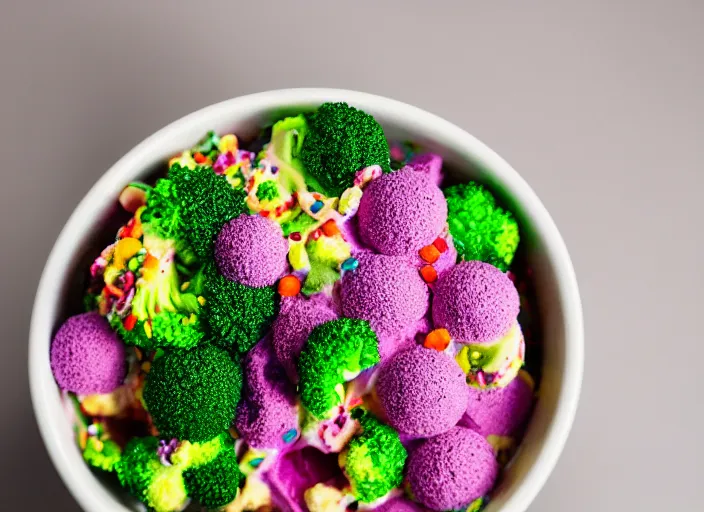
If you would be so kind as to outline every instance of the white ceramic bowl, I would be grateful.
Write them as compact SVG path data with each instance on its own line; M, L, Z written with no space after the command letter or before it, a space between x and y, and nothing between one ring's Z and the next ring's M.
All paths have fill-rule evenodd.
M262 123L288 112L309 109L325 101L345 101L372 114L384 127L389 138L412 139L443 155L446 164L464 179L476 178L489 184L516 213L522 228L522 240L534 271L544 335L544 357L539 399L519 453L507 471L485 512L523 512L541 489L557 461L569 433L578 403L583 369L583 318L576 279L567 249L552 219L534 192L512 167L485 145L460 128L436 116L412 106L386 98L352 91L325 89L289 89L266 92L237 98L207 107L170 124L145 140L120 159L94 186L74 211L61 233L49 257L38 288L31 322L29 356L31 395L40 431L52 460L71 493L86 511L125 512L138 509L119 492L106 486L84 463L73 439L72 427L67 420L50 367L49 350L51 339L66 309L65 298L69 287L78 286L70 280L87 253L91 240L114 210L117 196L127 183L144 177L172 155L193 144L208 130L233 131L239 135L255 134Z

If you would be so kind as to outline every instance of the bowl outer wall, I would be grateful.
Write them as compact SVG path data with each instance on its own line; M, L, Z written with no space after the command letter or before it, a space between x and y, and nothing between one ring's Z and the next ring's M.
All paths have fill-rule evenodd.
M276 90L239 97L209 106L179 119L150 136L127 153L100 178L75 209L60 234L49 256L37 290L30 327L29 370L31 397L40 432L52 461L73 496L85 511L126 512L138 509L105 487L84 462L73 440L72 426L65 419L64 409L50 368L49 353L50 343L62 313L62 300L65 284L55 276L68 276L97 228L96 219L103 219L114 207L116 197L127 183L145 177L155 166L199 140L207 130L233 131L239 135L254 135L261 124L287 113L311 108L325 101L345 101L374 115L384 127L389 137L409 137L442 154L446 162L467 177L486 181L514 208L524 229L524 241L529 244L529 260L535 270L536 285L543 326L543 366L539 400L519 452L505 473L485 512L524 512L541 489L558 460L571 428L578 404L584 364L584 333L582 309L575 273L565 244L552 218L531 188L509 164L476 138L455 125L435 115L399 101L365 93L334 89L307 88Z

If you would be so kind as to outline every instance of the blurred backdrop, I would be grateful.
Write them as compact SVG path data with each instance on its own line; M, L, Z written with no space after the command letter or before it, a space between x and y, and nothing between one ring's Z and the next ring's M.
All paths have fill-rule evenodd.
M530 2L428 1L206 1L0 1L0 269L1 275L0 398L0 506L5 510L74 511L78 509L55 474L39 438L29 400L26 371L27 331L34 292L46 257L68 215L98 177L124 153L155 130L193 110L230 97L279 87L322 86L356 89L396 98L436 113L468 130L506 158L532 185L554 217L570 249L581 286L586 318L587 361L582 399L573 432L559 464L530 511L551 512L701 510L701 460L703 456L700 365L704 352L698 319L702 306L702 213L704 110L704 4L697 0L534 0Z

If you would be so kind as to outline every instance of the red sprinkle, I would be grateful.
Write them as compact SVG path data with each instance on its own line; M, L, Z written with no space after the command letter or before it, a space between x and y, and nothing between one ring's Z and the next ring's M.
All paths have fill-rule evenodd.
M438 237L432 244L440 253L445 253L448 249L448 245L446 241L442 238Z
M322 233L320 229L316 229L310 234L310 238L315 241L319 239Z
M300 232L292 232L291 234L290 232L289 238L294 241L300 241L302 238Z
M204 163L207 159L202 153L198 152L194 154L194 159L196 162L196 163L200 164Z
M131 314L125 318L125 319L123 323L124 327L127 331L131 331L134 328L137 321L137 317L135 315Z
M426 283L432 283L436 281L438 277L437 272L432 265L424 265L420 270L420 274L423 279Z
M110 295L117 297L122 297L124 293L123 292L122 290L111 284L107 284L106 283L105 288Z
M264 217L268 217L270 215L270 211L264 210L263 209L260 213L261 216Z

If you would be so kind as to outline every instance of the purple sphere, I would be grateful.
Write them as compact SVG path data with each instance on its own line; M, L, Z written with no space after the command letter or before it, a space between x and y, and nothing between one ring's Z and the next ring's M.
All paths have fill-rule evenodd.
M425 506L438 511L463 509L477 499L486 495L493 487L499 471L499 467L490 444L479 433L463 427L457 427L436 437L426 440L410 453L407 465L407 479L414 497Z
M95 311L73 316L67 319L55 335L50 350L51 367L55 378L61 389L79 394L100 394L112 392L123 383L127 368L124 345L110 327L108 321Z
M322 300L317 295L308 300L299 296L282 299L279 314L272 327L272 341L273 349L281 365L292 382L297 383L298 379L296 365L301 351L307 339L314 327L328 321L334 320L338 317L333 310Z
M369 253L359 253L358 258L359 265L354 271L346 272L342 278L340 291L342 311L345 317L367 320L379 336L394 336L422 318L428 310L429 293L428 288L417 271L407 259Z
M261 449L280 449L293 443L299 435L298 424L298 412L295 389L286 377L274 354L268 339L263 339L246 356L244 362L244 373L245 377L244 398L238 407L235 425L244 440L251 446Z
M416 253L420 248L433 242L445 225L447 218L447 203L441 191L426 174L414 170L409 166L398 171L383 175L369 184L364 191L358 211L359 229L362 240L379 252L388 255L410 255Z
M216 239L214 256L219 272L228 279L252 287L263 287L272 285L284 274L287 268L287 260L288 244L279 225L259 215L249 215L243 214L224 225Z
M436 328L445 327L457 341L465 343L491 343L506 335L516 320L520 305L518 292L508 276L492 265L479 261L468 261L460 263L442 275L436 283L432 314Z
M417 171L426 174L432 182L439 186L442 181L442 167L443 161L440 155L433 153L422 153L412 157L408 164Z
M471 386L469 388L469 398L466 413L478 432L485 436L492 435L513 437L519 434L528 418L532 408L533 398L533 391L531 385L520 375L503 388L481 389Z
M376 385L377 396L390 424L401 433L418 437L431 437L447 431L456 425L467 409L468 389L465 375L454 359L439 351L417 346L399 352L382 366Z
M386 501L377 507L373 509L373 512L425 512L429 510L427 508L404 497L397 497Z

